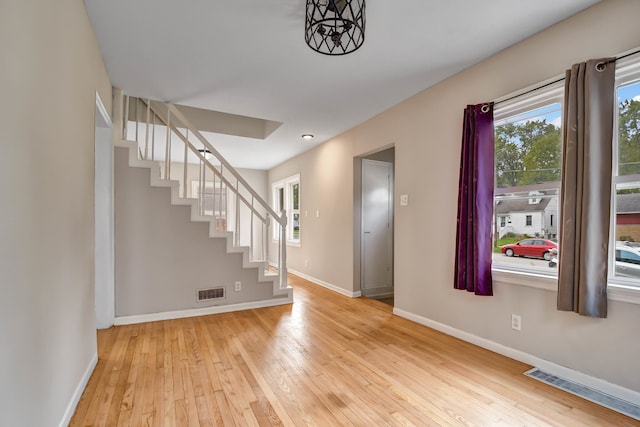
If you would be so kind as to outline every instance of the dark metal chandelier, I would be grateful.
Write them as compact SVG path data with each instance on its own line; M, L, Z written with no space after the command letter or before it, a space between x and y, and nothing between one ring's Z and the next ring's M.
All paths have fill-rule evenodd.
M320 53L328 55L343 55L353 52L362 46L365 36L365 0L306 0L305 40L310 48Z

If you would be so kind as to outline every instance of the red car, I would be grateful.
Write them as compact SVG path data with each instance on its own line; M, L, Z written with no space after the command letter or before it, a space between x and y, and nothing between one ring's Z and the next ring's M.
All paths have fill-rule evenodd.
M531 238L529 239L525 239L513 244L508 244L501 247L501 252L508 256L521 256L542 258L548 261L551 259L551 249L559 247L555 242L545 239Z

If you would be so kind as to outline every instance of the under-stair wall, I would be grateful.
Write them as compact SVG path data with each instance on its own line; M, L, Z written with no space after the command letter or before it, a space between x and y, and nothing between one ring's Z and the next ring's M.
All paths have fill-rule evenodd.
M169 186L171 181L164 181L165 187L150 186L150 174L159 174L157 163L152 167L131 167L129 148L115 146L115 208L116 324L131 323L290 303L292 299L291 289L275 293L273 281L260 281L261 269L257 267L247 268L243 253L236 250L229 253L227 237L209 237L209 221L192 222L192 204L172 205L171 192L177 190L177 182L173 182L174 190ZM197 303L197 290L224 286L226 297ZM241 281L241 291L235 291L235 284Z

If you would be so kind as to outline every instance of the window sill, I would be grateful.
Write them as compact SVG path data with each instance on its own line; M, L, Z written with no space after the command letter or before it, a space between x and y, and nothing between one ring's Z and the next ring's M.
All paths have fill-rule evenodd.
M505 284L512 284L531 287L553 292L557 292L557 277L554 275L548 275L530 271L517 271L499 267L492 269L493 278L495 282ZM609 282L607 292L609 300L633 304L640 304L640 288L632 286Z

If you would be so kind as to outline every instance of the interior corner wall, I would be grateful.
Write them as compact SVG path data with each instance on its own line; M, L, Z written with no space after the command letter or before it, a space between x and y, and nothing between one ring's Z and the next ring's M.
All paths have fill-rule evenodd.
M496 99L564 73L574 63L594 58L614 55L637 47L640 42L640 28L637 24L640 2L632 0L609 0L598 4L515 45L414 96L339 136L272 169L269 173L269 182L297 173L301 173L301 247L288 249L289 267L349 291L353 290L353 158L395 143L395 195L408 194L410 203L406 208L395 204L395 304L398 309L615 384L640 392L640 376L636 375L640 341L634 338L640 321L640 310L633 304L611 300L608 319L593 319L555 310L555 292L507 283L496 283L494 297L478 297L453 289L456 214L462 117L464 106ZM510 326L511 313L522 315L522 331L513 331Z
M73 408L73 400L97 357L94 291L94 150L96 90L109 112L111 108L111 84L82 0L41 1L3 0L0 4L0 88L0 140L4 149L0 160L0 193L2 200L0 215L0 425L34 427L59 425Z

